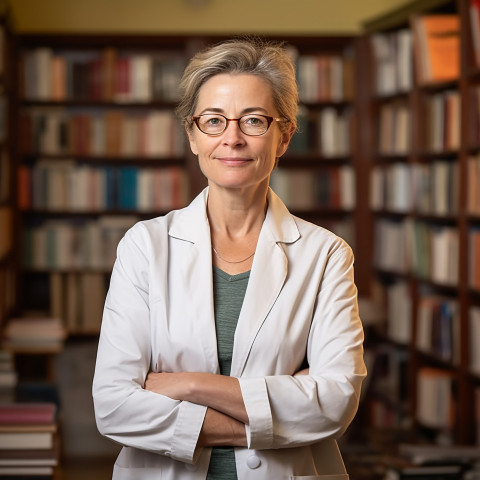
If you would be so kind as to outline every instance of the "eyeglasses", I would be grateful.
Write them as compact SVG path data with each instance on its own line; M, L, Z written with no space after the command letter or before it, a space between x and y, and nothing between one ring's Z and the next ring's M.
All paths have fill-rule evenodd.
M264 115L254 114L245 115L237 119L230 119L220 114L203 114L201 115L192 117L192 120L202 133L212 136L217 136L223 133L226 129L229 122L234 121L238 122L239 127L242 132L249 136L260 136L266 133L273 121L279 122L283 119Z

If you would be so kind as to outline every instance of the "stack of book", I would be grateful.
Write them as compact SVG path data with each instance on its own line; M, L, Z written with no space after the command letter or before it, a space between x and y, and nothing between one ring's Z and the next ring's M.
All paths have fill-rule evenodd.
M439 445L405 444L401 444L398 449L398 456L387 460L386 462L386 479L406 479L415 480L419 479L458 480L469 478L477 478L478 471L475 466L480 458L480 449L476 446L453 445L443 446ZM470 476L465 472L470 472L470 475L475 471L475 476Z
M14 363L13 354L9 352L0 350L0 403L13 402L15 395L15 390L18 383L18 374L15 368Z
M58 463L59 452L56 437L56 405L52 403L14 403L10 404L0 405L0 476L48 476L54 474L54 470Z
M3 348L8 351L34 353L40 352L45 353L56 353L61 351L66 337L66 331L60 319L52 318L43 318L33 317L31 318L13 318L8 321L4 331L4 335Z

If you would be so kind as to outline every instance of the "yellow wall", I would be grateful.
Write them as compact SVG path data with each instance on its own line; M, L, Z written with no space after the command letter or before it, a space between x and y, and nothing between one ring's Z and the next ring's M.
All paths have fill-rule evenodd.
M355 33L360 31L362 22L406 3L406 0L10 0L16 31L20 33L34 32L109 33L127 32L134 33L216 33L220 34L239 33L302 34Z

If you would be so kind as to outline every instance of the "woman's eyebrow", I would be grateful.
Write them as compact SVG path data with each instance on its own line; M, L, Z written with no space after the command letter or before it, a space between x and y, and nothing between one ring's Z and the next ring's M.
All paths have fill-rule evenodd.
M242 109L241 115L243 115L255 112L262 112L266 114L268 113L267 110L262 107L249 107L243 110ZM225 110L215 107L207 107L200 112L199 115L206 113L217 113L224 114Z

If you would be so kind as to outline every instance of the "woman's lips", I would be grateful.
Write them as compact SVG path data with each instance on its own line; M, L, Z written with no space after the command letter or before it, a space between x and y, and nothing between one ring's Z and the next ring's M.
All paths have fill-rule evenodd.
M243 165L250 162L251 160L250 158L238 157L217 157L217 159L221 162L226 165L233 166L238 166Z

